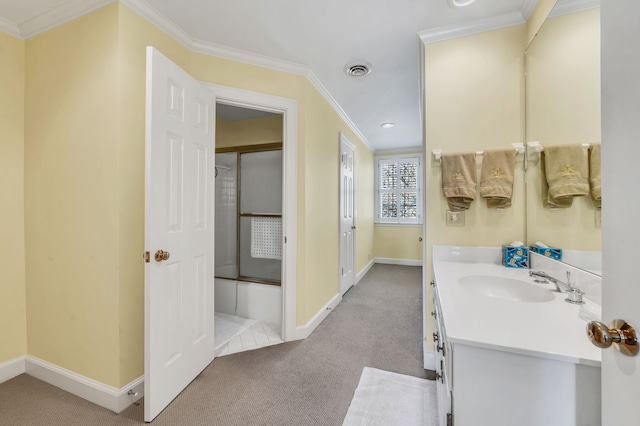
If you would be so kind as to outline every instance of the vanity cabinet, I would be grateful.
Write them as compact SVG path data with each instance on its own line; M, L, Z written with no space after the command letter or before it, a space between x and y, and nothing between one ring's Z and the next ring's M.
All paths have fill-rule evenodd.
M438 417L440 426L447 426L452 425L452 395L450 383L451 383L451 346L448 342L442 319L439 301L435 281L432 281L434 302L434 310L432 314L435 320L435 331L432 336L434 342L436 365L436 385L438 404Z
M478 310L460 310L456 307L447 305L443 311L440 284L434 280L433 287L435 330L433 336L435 349L438 404L440 426L489 426L597 426L601 425L600 412L600 367L555 359L553 354L536 356L514 348L493 346L481 341L459 341L447 334L447 315L462 315L472 326L482 326L483 319ZM486 322L487 332L504 333L504 325ZM536 338L541 334L534 329L522 329L518 332ZM517 307L513 306L513 315L517 315ZM503 321L511 321L508 316Z

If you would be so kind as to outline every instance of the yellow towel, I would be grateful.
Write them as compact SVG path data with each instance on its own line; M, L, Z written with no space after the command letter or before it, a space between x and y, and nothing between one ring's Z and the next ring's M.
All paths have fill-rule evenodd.
M485 149L483 157L480 181L480 196L486 199L488 208L507 208L511 206L511 200L514 180L516 151L512 148L499 149Z
M552 209L563 208L567 208L571 207L573 201L573 197L568 197L564 198L554 199L549 195L549 191L546 174L545 165L545 153L544 151L540 153L540 162L541 184L541 195L543 207Z
M589 171L590 193L594 205L597 209L601 209L601 144L593 144L589 150Z
M447 200L450 211L458 211L467 210L476 196L477 174L475 152L465 152L463 153L443 153L441 158L442 186L443 193Z
M547 182L549 187L549 196L556 200L571 197L589 195L588 167L588 161L581 144L569 144L567 145L553 145L544 147L545 155L545 165Z

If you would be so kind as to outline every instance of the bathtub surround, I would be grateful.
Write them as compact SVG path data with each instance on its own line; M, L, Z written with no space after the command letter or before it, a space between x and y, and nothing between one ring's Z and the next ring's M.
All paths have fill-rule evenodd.
M375 265L359 284L346 293L343 301L308 339L218 358L154 420L153 425L236 424L256 424L256 418L265 426L296 425L341 425L346 414L363 369L367 366L425 379L427 373L422 367L422 352L419 338L422 326L421 303L421 268L390 265ZM22 375L0 385L0 410L3 420L10 419L12 424L47 425L54 424L110 426L142 424L143 407L134 405L118 415L37 380L27 375Z

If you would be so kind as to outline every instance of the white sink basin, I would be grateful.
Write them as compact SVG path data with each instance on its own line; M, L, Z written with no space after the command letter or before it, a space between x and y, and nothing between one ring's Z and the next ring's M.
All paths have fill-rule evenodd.
M525 281L506 277L492 276L475 275L460 278L459 283L468 291L472 293L500 299L521 302L548 302L554 300L555 297L552 292Z

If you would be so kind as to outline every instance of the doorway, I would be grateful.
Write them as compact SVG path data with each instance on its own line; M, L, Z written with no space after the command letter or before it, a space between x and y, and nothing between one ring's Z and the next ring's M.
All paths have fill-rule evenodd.
M216 357L272 345L282 343L282 259L283 237L282 231L283 193L282 177L283 173L283 114L275 113L219 103L216 107L215 205L215 339Z

